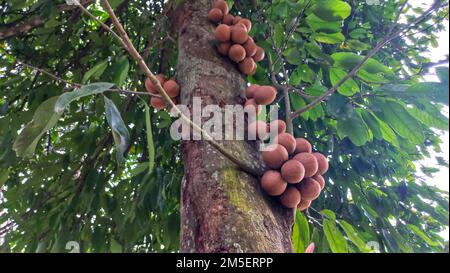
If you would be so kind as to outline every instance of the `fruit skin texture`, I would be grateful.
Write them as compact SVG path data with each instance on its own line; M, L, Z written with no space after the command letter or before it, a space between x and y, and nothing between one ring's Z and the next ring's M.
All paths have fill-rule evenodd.
M307 178L299 184L297 186L301 193L302 197L304 200L313 201L319 197L321 192L320 184L315 180L311 178Z
M250 75L250 74L253 70L256 65L256 64L252 58L250 57L248 57L243 60L243 61L239 63L239 67L240 71L246 75Z
M257 49L256 53L253 57L255 61L255 62L259 62L263 60L265 58L265 54L264 49L260 48L262 47L257 47Z
M232 60L237 63L238 63L244 60L245 58L245 51L244 47L238 44L235 44L231 46L229 50L228 55L230 58Z
M154 86L150 79L151 78L147 78L145 84L147 91L153 94L158 94L158 92L155 85ZM157 74L156 77L162 86L166 81L166 77L162 74Z
M247 29L247 32L250 32L252 28L252 24L250 20L246 19L243 19L238 22L241 23L245 25Z
M231 30L231 38L234 43L241 44L241 45L247 42L249 36L245 28L238 26L233 26Z
M325 187L325 183L326 184L325 180L323 176L319 174L317 174L311 178L315 180L319 183L320 187L321 185L321 189L322 191Z
M234 16L230 14L227 14L223 16L223 21L221 21L225 24L230 26L234 24L233 23Z
M267 166L273 169L279 169L289 158L288 152L287 151L284 147L278 144L275 144L270 147L271 149L267 151L262 152L262 156L263 160Z
M165 108L166 106L165 102L160 98L154 97L152 97L150 102L152 106L153 107L158 110L161 110Z
M302 197L300 192L294 187L288 187L284 193L280 196L280 201L282 205L288 208L296 208L301 201Z
M175 98L179 96L180 92L180 87L176 81L172 80L167 80L169 81L165 82L163 86L165 90L170 97L171 98Z
M229 8L227 3L223 0L218 0L214 3L213 8L217 8L221 10L223 13L225 15L229 13Z
M307 209L311 206L312 202L313 201L305 200L303 197L297 207L298 210L303 211Z
M295 153L312 153L312 146L306 139L302 138L297 138L296 141L296 148Z
M240 16L235 16L233 19L233 20L232 24L235 25L241 20L244 19Z
M318 162L319 168L318 172L322 175L326 173L328 171L329 167L328 159L322 154L320 153L313 153L313 154L316 158Z
M263 189L268 195L273 196L279 196L284 193L287 187L287 182L283 180L280 173L276 171L270 170L263 175L263 176L261 180L261 185Z
M279 134L276 140L277 143L282 145L285 147L289 154L293 154L295 150L296 146L296 142L294 137L291 134L287 133L283 133Z
M305 168L305 177L309 178L310 177L314 176L317 173L318 169L318 164L317 160L312 154L306 153L300 153L295 156L294 159L300 161L298 162L302 163Z
M275 120L270 123L270 127L269 130L273 127L277 129L277 135L282 134L286 132L287 125L286 124L283 120Z
M231 43L229 42L223 42L225 43L221 43L218 48L218 52L222 55L224 56L228 56L228 53L231 46Z
M258 105L254 99L250 99L248 100L247 100L244 106L244 110L245 108L249 108L251 111L255 111L255 114L258 115L261 113L262 109L262 107Z
M257 139L264 140L267 136L267 132L266 127L267 129L267 125L265 122L261 121L257 121L248 125L248 131L249 139L250 137L251 136L256 136ZM256 140L254 139L250 139L251 140Z
M270 105L275 100L276 96L277 93L275 88L271 86L261 86L257 91L254 96L254 97L256 101L259 105Z
M215 23L216 23L220 22L223 18L224 14L223 14L222 10L221 10L217 8L214 8L210 10L208 17L209 20Z
M258 89L259 89L260 85L256 84L254 84L246 88L246 96L248 99L253 98L254 98L254 96Z
M249 38L245 44L244 43L244 47L246 51L246 56L248 57L252 57L256 54L257 48L257 47L253 40Z
M219 42L226 42L230 41L231 35L231 30L229 26L224 24L221 24L216 28L215 37Z
M304 178L305 170L304 166L299 162L296 160L290 160L283 164L283 165L281 169L281 173L284 180L289 183L294 184L300 183L303 179Z

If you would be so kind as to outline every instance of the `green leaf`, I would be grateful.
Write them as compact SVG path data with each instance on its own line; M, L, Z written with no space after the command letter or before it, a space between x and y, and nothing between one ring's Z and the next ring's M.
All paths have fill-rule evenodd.
M31 122L27 124L16 139L13 145L13 149L16 153L18 157L32 157L33 154L40 139L45 133L56 125L61 116L61 113L55 113L53 110L57 101L60 99L56 96L49 99L41 104L36 110L34 114Z
M0 189L8 179L9 177L9 171L8 169L4 170L5 169L0 169Z
M147 103L145 103L146 120L147 140L147 146L149 157L148 173L152 173L153 172L155 164L155 150L153 138L151 120L150 109Z
M82 86L82 87L71 92L65 93L64 94L60 96L55 105L54 110L54 111L58 113L62 113L67 106L73 101L83 97L97 94L102 93L110 89L115 85L111 83L94 83L88 85Z
M352 79L349 79L343 83L338 89L338 92L343 95L348 97L352 96L360 91L360 89L357 83ZM336 68L330 68L330 80L333 86L336 86L340 81L346 77L348 73L343 70Z
M410 224L408 224L407 227L414 233L422 239L428 244L431 246L435 246L435 247L440 245L439 242L437 242L431 239L418 227L414 225Z
M362 42L358 40L354 40L352 39L346 42L348 47L353 50L359 51L363 51L369 49L371 46L368 44Z
M321 43L332 44L339 44L345 41L345 36L341 33L334 33L330 34L322 33L317 33L313 35L312 34L312 38Z
M410 106L412 107L405 107L409 114L418 120L427 127L439 129L447 131L449 130L449 125L448 120L445 122L433 116L426 112L419 109L415 106Z
M111 239L110 245L110 249L111 253L122 253L123 251L122 245L115 240L116 239Z
M128 75L129 70L130 66L128 59L126 56L122 56L112 67L113 75L113 83L117 86L121 86L125 81Z
M447 67L438 67L434 70L436 70L436 74L440 80L441 83L449 85L449 68Z
M371 134L366 123L364 121L361 116L358 112L353 110L349 113L348 117L338 117L337 127L338 135L342 139L346 136L357 146L362 146L371 140Z
M362 110L361 113L363 118L370 129L378 140L382 140L383 139L390 143L394 146L398 148L399 146L399 142L397 136L394 131L390 128L388 124L387 124L376 116L372 111L368 110Z
M297 211L295 219L295 224L293 230L293 237L294 249L295 253L304 253L306 248L310 243L310 230L308 221L306 217L303 213Z
M329 22L321 19L315 15L314 14L310 14L306 19L307 24L316 32L329 33L327 34L341 32L341 28L342 24L341 22Z
M337 0L319 0L312 8L312 12L317 16L322 19L328 21L340 21L346 19L351 13L351 6L343 1Z
M127 128L122 118L120 113L115 105L111 100L104 96L105 106L105 112L108 123L112 129L114 141L116 146L117 152L117 160L119 164L124 163L124 154L127 150L130 136Z
M347 243L344 237L338 228L334 220L323 219L323 229L327 240L331 250L334 253L348 253L348 248Z
M367 253L371 251L364 240L360 237L358 233L351 224L350 224L344 220L338 220L339 224L344 231L350 241L357 246L360 251L364 253Z
M351 70L361 62L365 57L365 56L350 52L339 52L331 55L331 56L335 62L334 66L346 70ZM378 61L372 58L369 58L362 67L362 69L372 74L383 73L391 73L390 69Z
M105 60L94 66L94 67L87 71L83 77L82 82L83 84L87 82L89 79L93 78L95 79L100 77L104 72L107 67L108 63L106 60Z

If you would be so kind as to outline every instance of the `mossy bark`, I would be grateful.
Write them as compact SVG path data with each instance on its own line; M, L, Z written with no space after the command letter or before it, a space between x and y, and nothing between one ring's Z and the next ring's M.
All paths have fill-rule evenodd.
M291 235L294 211L281 207L277 201L265 195L260 188L258 179L240 170L205 141L185 141L182 146L183 159L185 170L185 176L182 186L181 213L181 252L292 252ZM173 25L178 33L178 46L179 50L177 72L177 79L182 87L182 104L190 106L192 112L192 97L202 97L202 106L214 104L221 107L244 103L243 92L247 81L232 62L216 53L214 37L214 25L207 21L207 15L213 2L212 0L187 0L173 13ZM221 144L245 162L252 162L255 168L262 170L265 168L255 143L243 141L225 141Z

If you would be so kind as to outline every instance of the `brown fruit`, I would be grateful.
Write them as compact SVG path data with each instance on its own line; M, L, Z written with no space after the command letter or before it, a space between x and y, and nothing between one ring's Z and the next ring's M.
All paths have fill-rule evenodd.
M283 165L281 169L281 173L284 180L289 183L294 184L300 183L303 179L304 178L305 170L304 166L299 162L296 160L290 160L283 164Z
M167 80L169 81L165 82L163 86L168 95L172 98L178 97L180 93L180 87L176 81L172 80Z
M245 25L248 32L250 32L252 28L252 24L250 20L246 19L242 19L238 22L243 24Z
M286 191L280 196L280 201L282 205L288 208L296 208L301 201L302 197L300 192L294 187L287 187Z
M261 113L262 109L263 108L259 105L257 105L255 100L254 99L250 99L248 100L247 100L244 106L245 110L250 111L254 111L255 114L258 115Z
M260 140L264 140L267 136L267 132L266 127L267 129L267 125L265 122L261 121L257 121L248 125L248 132L249 140L255 140L254 138L256 135L256 138Z
M267 166L273 169L279 169L289 158L289 156L287 150L282 146L278 144L273 144L275 145L270 146L268 151L266 151L262 152L262 157Z
M244 19L240 16L235 16L233 19L233 20L232 24L235 25L241 20Z
M214 8L210 10L208 17L209 20L215 23L216 23L220 22L223 18L224 14L223 14L222 10L221 10L217 8Z
M221 21L225 24L230 26L234 24L233 23L234 16L228 13L229 14L227 14L223 16L223 21Z
M271 127L276 128L277 132L276 131L277 135L282 134L286 132L287 125L286 124L283 120L275 120L270 123L270 125L269 132Z
M246 43L245 42L244 47L246 51L246 56L248 57L252 57L256 54L257 48L257 47L253 40L252 39L248 39Z
M229 12L229 8L227 3L225 3L227 2L223 0L219 0L214 3L213 8L217 8L221 10L224 15L228 14Z
M228 53L229 58L233 61L237 63L238 63L244 60L245 58L245 50L242 45L235 44L231 46Z
M302 138L297 138L296 141L296 148L295 153L312 153L312 146L306 139Z
M312 177L315 180L320 184L321 188L322 191L325 187L326 182L325 181L324 177L322 175L316 174L316 175Z
M224 24L220 24L216 29L215 35L216 39L220 42L227 42L230 40L231 36L231 30L229 26Z
M295 150L296 146L296 142L294 137L291 134L287 133L282 133L278 135L275 141L277 141L275 142L282 145L285 147L289 154L293 154Z
M254 96L254 97L256 101L259 105L270 105L275 100L277 92L275 88L271 86L261 86L257 91Z
M239 22L233 26L235 27L239 27L243 29L245 29L246 32L248 32L248 30L245 24Z
M225 43L221 43L218 48L218 52L222 55L224 56L228 56L228 53L231 46L231 43L229 42L223 42Z
M303 211L307 209L311 206L312 202L313 201L305 200L303 197L297 207L298 210Z
M321 191L320 184L315 180L311 178L307 178L303 181L297 186L301 193L303 199L310 201L312 201L316 199L320 196Z
M158 92L155 85L151 82L150 78L147 78L145 84L147 91L154 94L158 94ZM162 74L157 74L156 77L162 86L165 83L166 79L166 77Z
M255 94L260 87L261 86L257 84L253 84L248 87L247 87L245 92L246 96L248 99L253 98Z
M329 164L328 160L323 154L319 153L313 153L313 154L316 158L318 162L319 168L318 173L322 175L326 173L327 172L329 168Z
M298 162L302 163L305 168L305 177L311 177L315 175L317 173L318 169L318 164L317 160L312 154L308 153L300 153L295 156L294 159L300 161Z
M256 64L252 58L250 57L248 57L243 60L243 61L239 63L239 68L242 73L246 75L249 75L253 70L256 65Z
M263 176L261 180L261 185L263 189L268 195L273 196L279 196L284 193L287 187L287 182L283 180L280 173L276 171L270 170L263 175Z
M231 38L234 43L241 44L241 45L245 43L248 39L249 36L244 25L244 27L237 25L231 28Z
M166 106L165 102L160 98L156 97L152 97L151 100L151 106L158 110L161 110L165 108Z
M257 72L257 67L258 67L256 63L255 64L253 71L250 71L252 72L248 75L252 76L256 74Z
M260 48L262 47L257 47L257 49L256 53L253 57L255 61L255 62L259 62L263 60L265 58L265 54L264 49Z

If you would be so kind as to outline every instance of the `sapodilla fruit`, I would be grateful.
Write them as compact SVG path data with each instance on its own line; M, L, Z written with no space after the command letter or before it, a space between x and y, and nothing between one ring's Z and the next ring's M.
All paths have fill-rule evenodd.
M176 81L172 80L169 80L165 82L163 86L165 90L170 97L171 98L175 98L179 96L180 92L180 87Z
M232 60L237 63L238 63L244 60L245 58L246 53L244 47L238 44L235 44L231 46L229 50L228 55L230 58Z
M284 180L289 183L294 184L300 183L303 179L305 174L305 169L303 165L299 162L296 160L290 160L286 162L282 166L281 170L281 174Z
M284 193L287 187L287 182L283 180L280 173L276 171L272 170L268 170L270 171L265 172L261 180L261 185L263 189L268 195L273 196L279 196Z
M261 86L257 84L253 84L246 88L245 94L248 99L254 98L255 93L257 92L260 87Z
M220 22L223 18L224 14L223 14L222 10L221 10L217 8L212 8L214 9L211 9L208 15L208 19L213 22L216 23Z
M226 42L230 41L231 35L231 31L230 26L229 26L225 24L221 24L216 28L215 37L219 42Z
M273 129L271 128L275 128L277 131L276 133L277 135L282 134L286 132L287 125L286 124L283 120L275 120L270 123L269 132Z
M305 168L305 177L311 177L315 175L317 173L318 169L318 163L316 157L309 153L301 153L296 155L295 155L294 159L300 161L298 162L302 163Z
M301 194L296 188L291 186L292 187L287 187L286 191L280 196L280 201L282 205L288 208L297 208L298 204L301 202L301 198L302 198Z
M326 173L328 171L329 167L328 159L322 154L320 153L313 153L313 154L316 158L318 162L319 168L318 173L322 175Z
M255 64L254 69L251 71L249 75L252 76L256 74L257 72L257 66L258 68L257 64Z
M257 49L256 53L253 57L255 61L255 62L259 62L263 60L265 57L265 53L263 48L259 47L257 47Z
M293 154L295 150L296 146L296 141L294 137L291 134L287 133L282 133L278 135L275 141L276 143L280 144L285 147L289 154Z
M230 26L234 24L233 23L234 16L228 13L229 14L224 15L223 18L222 23Z
M303 197L297 207L298 210L303 211L307 209L311 206L312 202L313 201L307 200L306 201Z
M312 146L306 139L302 138L297 138L296 141L296 148L295 152L296 154L301 153L312 153Z
M258 115L261 113L262 109L263 108L259 105L257 105L256 101L254 99L250 99L248 100L247 100L244 106L244 109L248 111L254 111L255 114Z
M254 96L255 99L259 106L260 105L270 105L275 100L277 92L275 88L271 86L261 86L257 91Z
M247 43L248 37L249 37L245 27L241 27L237 25L231 27L231 40L235 43L243 45L246 41Z
M245 25L247 29L247 32L250 32L252 28L252 24L250 20L246 19L242 19L237 23L241 23Z
M317 174L311 178L315 180L320 184L321 188L322 191L325 187L325 183L326 184L325 180L323 176L319 174Z
M164 103L163 99L156 97L152 97L150 102L152 107L153 107L158 110L161 110L165 108L166 106L165 101Z
M151 78L147 78L145 84L147 91L154 94L157 94L158 92L155 85L154 85L150 79ZM166 81L166 77L162 74L157 74L156 77L161 85L163 86L163 85Z
M274 144L269 147L267 151L262 151L262 156L263 160L267 166L273 169L278 169L289 159L289 155L287 151L283 146L278 144Z
M297 186L301 193L303 199L307 200L312 201L316 199L320 196L321 191L320 184L315 180L311 178L307 178L303 181Z
M226 56L228 56L229 49L231 48L231 43L229 42L223 42L225 43L220 43L219 48L218 46L218 51L221 55Z
M246 51L246 56L248 57L252 57L256 54L257 48L257 47L254 41L252 41L254 40L249 38L245 44L244 43L244 47Z
M235 16L233 19L233 20L232 24L235 25L241 20L244 19L240 16Z
M265 122L261 121L256 121L248 125L248 132L249 140L257 140L255 139L263 140L267 138L267 125ZM253 138L256 137L256 139Z
M229 13L229 8L227 3L225 2L227 1L222 0L218 0L214 3L213 8L217 8L221 10L223 13L225 15Z
M246 75L250 75L250 74L253 70L256 65L256 64L253 59L254 58L248 57L246 57L243 61L239 63L239 67L240 71Z

